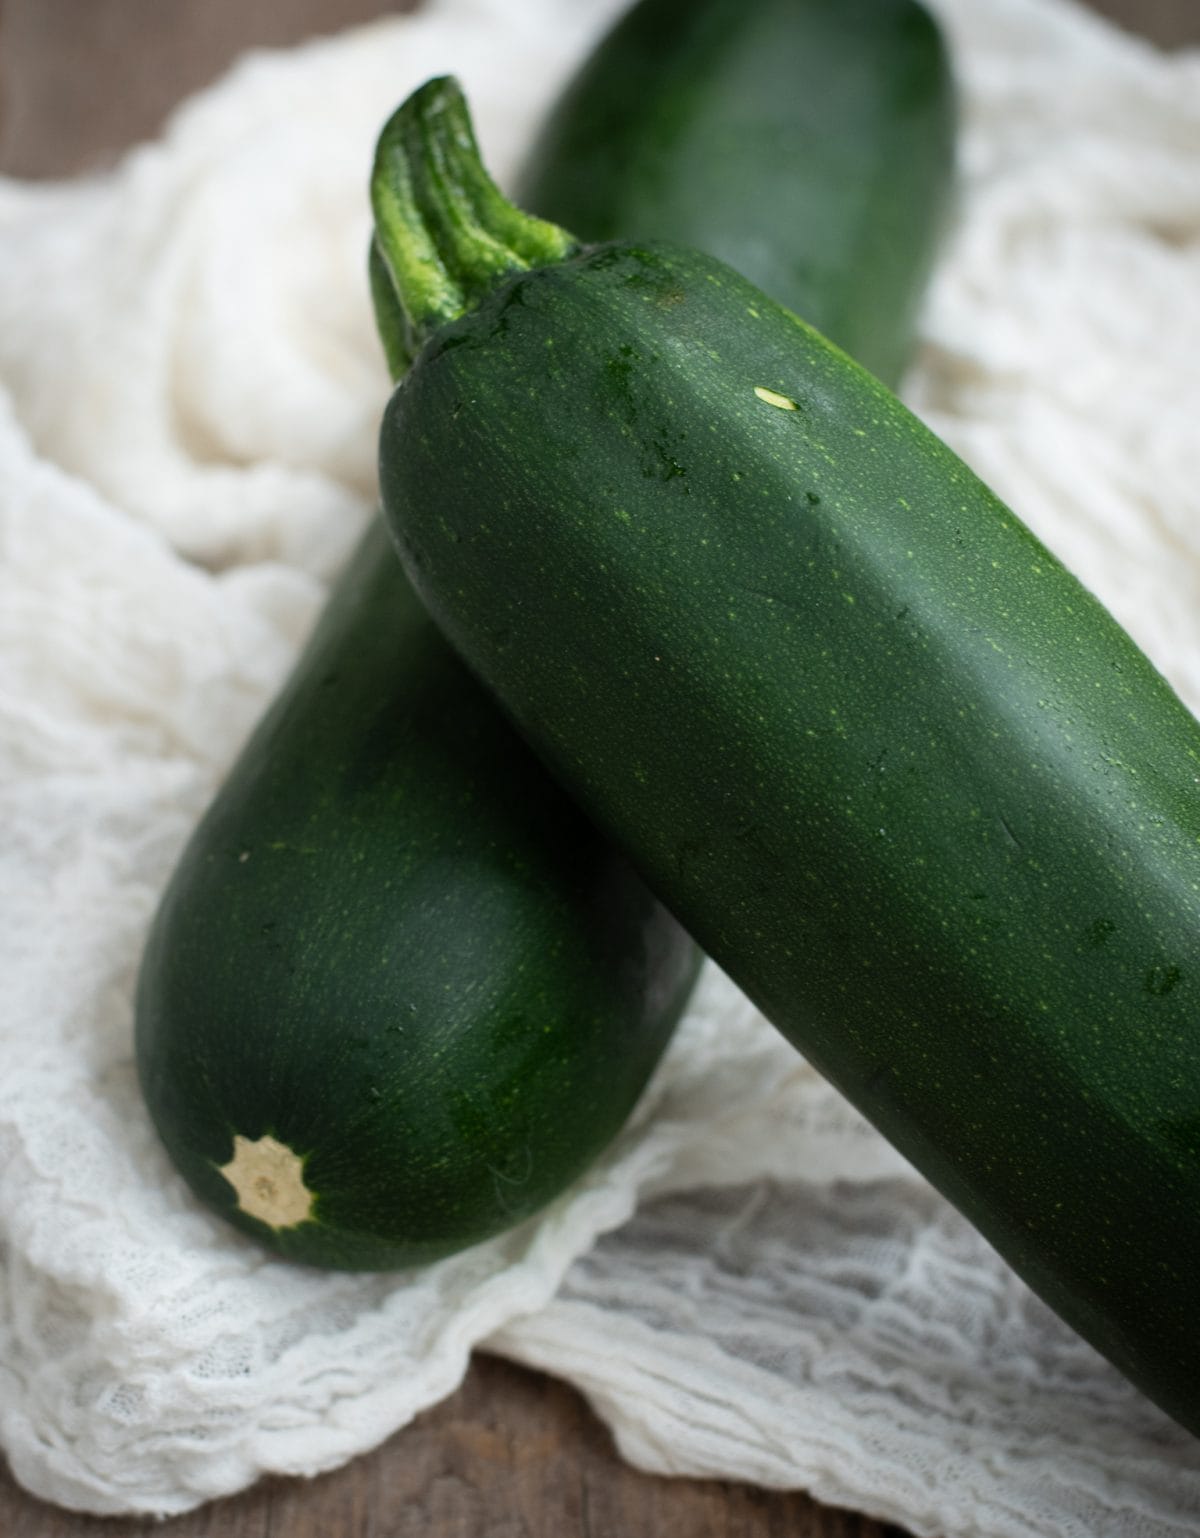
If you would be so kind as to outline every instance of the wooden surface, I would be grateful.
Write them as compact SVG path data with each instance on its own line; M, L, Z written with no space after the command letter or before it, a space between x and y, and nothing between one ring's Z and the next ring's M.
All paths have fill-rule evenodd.
M907 1538L900 1529L819 1505L800 1493L769 1492L718 1482L661 1479L637 1473L619 1460L603 1427L574 1392L552 1379L480 1357L460 1391L371 1454L315 1482L273 1480L167 1524L72 1516L34 1501L0 1471L0 1534L5 1538L115 1538L160 1532L167 1538L591 1538ZM102 166L130 143L154 134L174 102L212 79L247 46L284 44L407 7L405 0L91 0L0 0L0 172L27 177L55 176ZM1096 8L1167 45L1200 43L1200 0L1092 0Z

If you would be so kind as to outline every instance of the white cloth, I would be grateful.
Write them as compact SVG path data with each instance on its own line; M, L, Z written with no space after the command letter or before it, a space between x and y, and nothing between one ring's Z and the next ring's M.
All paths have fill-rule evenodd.
M131 1054L131 991L146 924L184 839L285 670L374 500L374 434L387 387L365 291L366 177L374 133L396 100L426 75L451 69L466 81L491 165L510 174L534 121L618 0L434 0L424 11L291 51L250 57L111 173L74 186L0 184L0 1310L0 1439L21 1482L49 1499L94 1512L177 1512L273 1471L314 1474L375 1444L454 1388L479 1343L577 1382L613 1427L624 1455L648 1468L806 1486L821 1498L954 1538L1178 1538L1200 1528L1198 1447L1059 1323L950 1209L712 971L632 1124L580 1184L522 1230L416 1274L371 1276L320 1274L276 1261L199 1207L170 1167L140 1106ZM1161 56L1061 0L937 0L956 50L965 99L961 219L931 296L909 395L920 411L1106 600L1196 709L1200 692L1200 55Z

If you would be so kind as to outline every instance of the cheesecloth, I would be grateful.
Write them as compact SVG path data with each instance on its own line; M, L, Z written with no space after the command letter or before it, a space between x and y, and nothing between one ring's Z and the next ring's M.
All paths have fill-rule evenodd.
M167 1162L140 1103L131 1052L131 991L148 918L183 842L284 673L374 503L375 433L387 386L365 290L366 180L374 134L396 101L430 73L452 71L464 79L490 165L510 176L541 111L618 5L611 0L433 0L423 11L281 53L251 55L109 172L75 184L0 185L0 1044L0 1439L19 1481L47 1499L96 1513L179 1512L272 1472L315 1474L373 1446L456 1386L476 1345L546 1369L582 1387L630 1460L650 1469L806 1487L821 1499L954 1538L1177 1538L1200 1530L1198 1447L1042 1307L972 1230L712 970L630 1126L584 1180L522 1229L416 1274L324 1275L280 1263L199 1207ZM908 400L1113 608L1195 710L1200 698L1200 54L1161 55L1064 0L938 0L964 87L962 207L927 307Z

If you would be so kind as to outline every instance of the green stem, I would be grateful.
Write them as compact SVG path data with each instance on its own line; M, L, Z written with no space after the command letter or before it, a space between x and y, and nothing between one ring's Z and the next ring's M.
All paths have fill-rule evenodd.
M385 125L378 142L371 182L375 232L371 263L372 290L378 325L393 376L399 377L427 337L440 326L472 309L508 274L562 260L579 248L575 238L556 226L526 214L504 198L483 168L464 97L453 78L431 79L408 98Z
M377 242L372 238L369 253L368 275L377 328L392 379L397 382L409 368L413 355L407 317L400 305L392 279Z

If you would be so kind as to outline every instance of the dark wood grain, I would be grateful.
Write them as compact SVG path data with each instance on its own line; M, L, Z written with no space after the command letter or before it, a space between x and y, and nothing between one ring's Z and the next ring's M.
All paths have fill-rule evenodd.
M801 1493L770 1492L719 1482L659 1479L633 1471L617 1457L607 1432L574 1391L550 1379L489 1358L479 1358L460 1391L370 1454L317 1481L267 1480L243 1494L166 1523L86 1518L59 1511L31 1498L0 1472L0 1534L5 1538L124 1538L160 1532L167 1538L587 1538L906 1538L900 1529L819 1505ZM405 0L0 0L0 172L27 177L57 176L96 168L158 129L174 103L213 79L246 47L286 44L410 6ZM1200 4L1195 0L1092 0L1096 8L1167 45L1200 42Z
M413 9L414 0L4 0L0 46L0 170L23 177L57 176L93 169L114 157L123 147L156 134L168 112L181 98L209 83L247 48L283 45L330 33L389 12Z
M1167 48L1178 48L1200 44L1200 4L1195 0L1084 0L1095 10L1115 21L1127 30L1140 34Z

